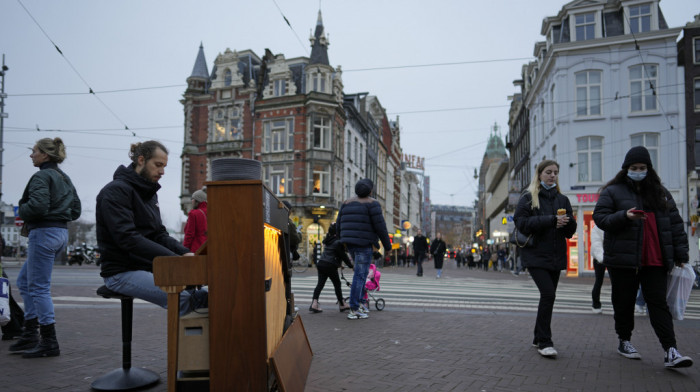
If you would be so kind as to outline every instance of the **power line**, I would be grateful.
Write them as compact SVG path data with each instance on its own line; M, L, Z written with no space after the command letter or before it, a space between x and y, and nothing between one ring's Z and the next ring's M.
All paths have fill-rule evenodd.
M294 29L289 21L282 11L278 4L277 4L276 0L272 0L275 6L276 6L279 11L285 22L289 27L292 31L300 44L308 56L308 53L309 55L308 49L303 43L297 33Z
M181 87L187 86L183 84L178 84L176 85L157 86L125 89L111 90L107 90L88 92L75 92L53 93L28 93L12 94L8 94L8 96L16 97L33 96L57 96L78 95L101 94L117 93L124 92L137 91L172 88Z
M129 129L125 122L100 98L95 94L93 90L89 84L78 71L57 45L34 17L31 13L24 5L21 0L16 0L34 22L41 31L51 43L58 52L64 59L75 73L83 82L88 88L90 94L92 94L118 121L123 124L125 130L129 131ZM131 130L132 136L136 136L136 134Z

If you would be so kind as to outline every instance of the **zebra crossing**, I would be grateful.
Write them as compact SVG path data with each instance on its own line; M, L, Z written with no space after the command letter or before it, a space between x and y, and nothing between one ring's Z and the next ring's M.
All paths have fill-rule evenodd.
M527 276L521 276L517 279L506 280L502 279L487 279L475 277L436 278L420 277L386 271L381 276L381 291L374 294L375 298L383 298L387 304L385 310L397 309L420 309L436 311L499 311L536 312L539 299L539 292L533 281ZM554 313L591 314L591 286L585 284L564 282L560 281L557 291L557 296L554 308ZM292 279L292 287L297 305L301 309L311 301L318 277L314 274L295 275ZM685 319L700 319L700 290L693 290L685 312ZM326 308L334 308L336 301L332 284L329 279L320 296L320 304ZM610 285L604 285L601 292L601 298L603 313L613 315L613 310L610 301ZM344 297L349 296L349 289L342 280ZM352 276L346 276L350 281Z

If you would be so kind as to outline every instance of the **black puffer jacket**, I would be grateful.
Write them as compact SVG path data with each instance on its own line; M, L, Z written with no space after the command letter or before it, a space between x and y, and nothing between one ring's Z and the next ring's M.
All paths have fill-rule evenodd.
M170 235L162 224L156 191L160 188L159 184L151 182L140 176L134 171L133 164L129 167L121 166L115 171L114 180L106 185L97 196L96 213L96 229L97 239L101 254L101 277L107 277L126 271L139 270L152 271L152 261L157 256L173 256L191 252Z
M345 201L341 207L337 219L337 229L340 237L340 241L350 247L363 248L369 248L381 241L386 251L391 250L391 245L381 205L375 199L368 197L360 198L354 197Z
M565 238L571 238L576 231L577 224L573 216L571 205L567 197L559 193L556 189L546 190L542 188L539 193L539 199L540 207L534 211L531 207L532 197L530 193L525 191L521 196L514 215L514 222L519 231L526 235L533 234L535 241L535 247L520 249L523 266L529 268L541 268L551 270L561 270L566 269L567 246ZM556 229L556 210L563 207L570 219L568 224L560 229Z
M347 254L344 246L339 240L337 236L331 236L333 237L328 237L323 241L324 247L322 254L320 257L318 264L327 263L331 264L337 268L341 267L341 262L344 262L349 268L353 269L354 267Z
M627 218L626 213L630 208L643 209L654 213L656 220L660 248L664 264L669 270L673 268L675 262L688 262L688 240L683 220L680 216L674 200L669 192L664 187L667 203L667 209L660 211L651 211L644 208L641 196L634 189L634 185L631 180L625 179L625 182L607 186L601 193L593 214L594 222L605 232L604 241L604 257L603 264L612 267L637 268L641 267L643 232L643 220L633 221Z

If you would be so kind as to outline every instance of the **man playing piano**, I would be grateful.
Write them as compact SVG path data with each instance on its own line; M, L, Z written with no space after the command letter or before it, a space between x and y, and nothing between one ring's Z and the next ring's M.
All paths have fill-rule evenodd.
M169 235L161 220L157 194L160 187L158 181L163 176L168 159L168 149L157 141L147 141L131 145L130 155L132 162L129 166L119 166L115 172L112 181L105 186L97 196L96 213L96 225L97 239L101 255L101 274L107 288L113 291L145 300L165 308L167 307L167 294L154 284L152 269L153 259L157 256L195 255L178 241ZM186 290L180 294L180 315L186 314L197 308L207 308L208 294L206 290Z

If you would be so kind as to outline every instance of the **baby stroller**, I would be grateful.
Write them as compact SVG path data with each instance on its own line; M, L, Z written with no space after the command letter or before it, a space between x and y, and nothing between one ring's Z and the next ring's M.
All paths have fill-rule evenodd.
M374 264L370 264L370 269L363 293L362 304L369 310L369 304L368 297L372 299L375 303L375 308L379 311L383 310L385 306L385 300L382 298L375 298L374 294L380 290L379 281L381 277L381 273ZM352 285L344 276L341 268L341 279L345 282L348 287ZM349 304L349 297L345 297L344 301Z

